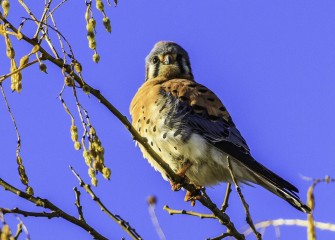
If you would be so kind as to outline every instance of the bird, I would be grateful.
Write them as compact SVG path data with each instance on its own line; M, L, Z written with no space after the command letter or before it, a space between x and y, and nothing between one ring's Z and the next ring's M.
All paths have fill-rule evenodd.
M135 94L130 105L130 112L132 119L132 125L141 136L146 139L153 149L169 166L177 174L186 178L189 183L199 187L213 186L223 182L233 182L232 177L230 173L227 158L229 158L235 179L239 183L250 185L256 184L261 186L283 199L297 209L305 213L310 213L311 209L300 200L298 194L299 190L293 185L255 160L251 155L249 147L234 123L231 116L217 95L205 86L196 82L193 75L189 56L186 50L175 42L167 41L158 41L145 59L145 81ZM164 170L148 153L142 145L138 144L144 156L153 167L162 174L163 179L169 180ZM179 186L171 183L173 190L179 190Z

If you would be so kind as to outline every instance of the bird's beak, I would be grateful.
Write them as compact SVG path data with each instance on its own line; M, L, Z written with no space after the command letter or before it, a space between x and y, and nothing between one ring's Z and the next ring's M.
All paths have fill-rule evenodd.
M166 54L163 58L163 63L164 65L168 65L173 63L173 56L169 54Z

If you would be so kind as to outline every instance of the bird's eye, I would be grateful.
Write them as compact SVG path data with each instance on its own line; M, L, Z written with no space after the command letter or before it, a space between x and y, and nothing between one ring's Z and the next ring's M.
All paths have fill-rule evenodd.
M158 63L159 59L157 56L154 56L152 60L152 61L154 64Z

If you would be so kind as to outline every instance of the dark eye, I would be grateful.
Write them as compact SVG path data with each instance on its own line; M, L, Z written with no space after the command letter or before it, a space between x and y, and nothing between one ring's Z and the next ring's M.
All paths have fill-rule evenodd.
M180 54L178 54L176 58L177 62L180 62L182 60L183 56Z
M158 63L159 59L157 56L154 56L152 60L152 61L154 64Z

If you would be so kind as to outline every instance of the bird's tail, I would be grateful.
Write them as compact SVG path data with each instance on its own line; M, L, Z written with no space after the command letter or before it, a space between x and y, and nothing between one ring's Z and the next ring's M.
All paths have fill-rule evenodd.
M246 161L242 161L242 164L250 170L250 174L254 177L253 178L252 182L262 186L286 201L294 207L299 210L306 213L310 213L311 209L302 202L297 194L300 191L296 187L273 172L268 169L264 166L256 161L250 156L251 159L249 159Z
M263 176L259 176L257 175L256 177L257 181L256 183L262 186L278 196L285 200L294 207L299 210L306 213L310 213L311 209L300 200L298 195L294 192L296 191L289 190L283 187L280 183L271 181L269 181L265 178Z

